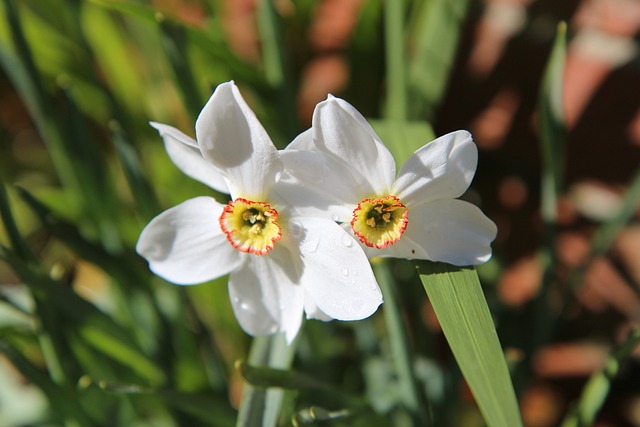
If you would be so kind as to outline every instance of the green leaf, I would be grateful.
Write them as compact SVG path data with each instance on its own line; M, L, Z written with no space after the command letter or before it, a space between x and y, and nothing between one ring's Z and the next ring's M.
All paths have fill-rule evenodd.
M232 410L223 396L210 393L186 393L173 390L147 388L136 385L119 384L101 381L97 385L102 389L113 394L122 394L136 396L150 396L161 399L165 403L174 408L197 417L208 425L224 427L231 425L236 416L235 411Z
M64 318L66 327L74 330L90 345L133 371L152 384L162 384L165 380L164 372L140 351L136 343L132 340L130 331L123 328L89 302L81 297L66 286L44 275L22 261L8 249L0 247L0 259L10 265L16 273L31 290L46 306L49 311L55 311L56 315Z
M385 120L368 120L375 131L393 155L399 169L412 153L427 143L435 139L435 134L430 124L424 121L407 121Z
M414 18L411 24L409 34L410 43L414 48L409 56L408 83L410 101L410 117L422 117L433 118L436 108L445 92L454 62L462 24L468 10L469 0L429 0L416 3L420 4L413 14Z
M613 381L620 371L623 360L630 356L633 351L640 343L640 329L636 329L631 331L627 340L620 345L608 358L603 369L593 374L584 387L583 391L575 408L569 412L561 427L584 427L592 425L595 421L596 417L608 395Z
M458 267L447 264L422 261L416 263L421 280L448 342L462 372L488 425L492 427L511 427L522 426L518 405L504 355L476 272L473 267Z
M46 395L50 402L50 409L59 416L67 421L66 425L89 426L94 425L87 416L85 412L79 403L77 393L73 388L59 385L52 381L48 374L35 365L22 354L6 342L0 339L0 351L27 380L41 389Z
M561 190L563 183L565 156L566 137L562 98L563 76L566 59L566 23L562 22L558 25L556 37L544 75L538 102L541 150L542 154L542 196L541 207L544 223L554 223L556 218L557 195Z

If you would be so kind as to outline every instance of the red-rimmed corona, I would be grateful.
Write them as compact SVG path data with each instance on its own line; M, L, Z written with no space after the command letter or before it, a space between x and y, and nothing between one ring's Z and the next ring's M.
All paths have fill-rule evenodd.
M400 201L396 196L388 195L389 196L374 198L367 198L361 201L354 210L351 225L354 232L365 245L381 249L393 244L399 240L406 228L408 223L408 210Z
M278 217L278 211L267 203L251 201L243 198L237 198L225 206L219 219L221 227L232 246L240 251L257 255L265 255L275 247L275 243L281 239L282 235L280 227L277 221Z

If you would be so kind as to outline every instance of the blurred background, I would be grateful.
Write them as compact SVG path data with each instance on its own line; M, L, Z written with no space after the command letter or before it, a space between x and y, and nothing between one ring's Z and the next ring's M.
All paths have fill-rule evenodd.
M310 125L313 108L330 93L346 99L370 119L384 141L396 150L409 139L413 149L448 131L470 129L480 150L478 172L465 198L477 204L499 225L493 259L478 270L512 373L526 426L559 426L581 394L590 376L602 370L611 356L618 364L607 385L593 426L640 426L640 348L624 340L640 323L640 226L637 207L640 194L640 0L405 0L400 40L408 105L400 134L389 124L395 113L387 98L397 51L391 48L385 5L382 0L112 0L4 0L0 5L0 215L0 425L233 426L244 382L233 363L247 357L250 341L237 324L228 301L225 279L194 287L177 287L151 275L133 249L142 226L164 209L211 190L181 174L168 158L150 120L169 124L194 137L195 118L217 84L233 79L280 149ZM394 388L395 378L380 310L369 321L350 323L306 321L292 368L316 376L352 398L346 401L325 390L291 390L286 395L281 425L319 425L406 425L406 415ZM392 265L416 357L416 372L430 399L437 426L483 425L410 262L399 260ZM545 216L543 178L550 168L541 140L541 92L544 73L560 21L567 23L566 61L556 93L561 102L559 148L550 155L559 165L551 216ZM313 406L350 410L349 416L324 422L308 414Z

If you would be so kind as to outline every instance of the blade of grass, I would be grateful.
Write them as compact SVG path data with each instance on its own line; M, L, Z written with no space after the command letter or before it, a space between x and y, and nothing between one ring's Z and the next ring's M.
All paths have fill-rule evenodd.
M511 427L522 426L518 405L509 374L506 361L475 269L471 267L458 267L447 264L422 261L415 264L428 297L433 307L449 345L487 423L491 427Z
M383 312L388 332L396 373L399 381L401 401L411 416L415 425L431 426L429 414L430 406L424 391L418 387L414 366L413 351L411 347L402 316L400 304L392 275L388 265L385 260L375 260L372 264L375 275L382 291L385 303L383 307Z
M232 424L235 417L235 413L221 395L206 393L184 393L174 390L146 388L135 385L119 384L101 381L97 385L102 389L110 393L122 395L122 394L134 396L150 396L160 399L168 405L172 407L195 416L208 425L219 427L226 427Z
M403 121L407 119L407 89L406 82L404 25L405 3L403 0L386 0L384 3L384 27L385 31L386 77L387 98L385 108L385 116L392 120Z
M626 341L621 344L608 358L603 369L592 375L584 387L581 395L576 405L567 415L560 427L584 427L593 425L600 410L610 390L612 382L619 373L623 362L640 343L640 329L632 330Z
M143 172L138 155L132 145L128 141L124 129L120 126L118 122L112 121L109 125L112 132L112 140L126 179L139 211L142 215L144 220L148 221L161 211L160 205L158 201L154 190Z
M281 127L288 144L298 133L297 117L293 89L291 82L292 81L284 48L285 44L281 35L281 26L272 0L259 0L257 11L258 28L262 47L262 55L265 77L268 83L275 91L277 95L278 115Z
M415 18L411 24L409 34L411 44L414 48L409 59L408 74L408 85L410 97L410 117L433 119L435 114L436 108L445 92L451 73L460 35L460 29L469 7L469 0L430 0L417 3L417 10L412 14Z
M562 22L558 25L556 36L544 74L538 101L540 136L540 147L542 159L541 184L541 212L544 229L544 245L540 255L544 272L539 290L529 307L532 319L530 332L524 346L525 357L522 364L517 368L519 383L526 380L530 373L533 354L542 344L548 340L559 312L550 309L547 298L549 289L555 279L554 270L556 264L554 246L555 248L558 195L562 191L565 162L565 129L562 99L563 76L566 58L566 24Z
M50 402L50 408L54 413L58 414L63 421L66 427L74 427L91 426L95 425L88 417L78 401L77 394L73 388L61 386L53 382L49 376L5 341L0 338L0 352L5 355L18 371L33 384L40 388L46 395Z
M36 271L21 260L9 249L0 247L0 260L5 261L31 290L37 298L41 298L43 304L55 311L56 315L66 319L65 327L74 329L92 346L126 367L131 369L151 384L162 384L165 380L164 372L160 369L145 355L138 349L136 344L131 340L130 332L122 328L109 317L66 286Z

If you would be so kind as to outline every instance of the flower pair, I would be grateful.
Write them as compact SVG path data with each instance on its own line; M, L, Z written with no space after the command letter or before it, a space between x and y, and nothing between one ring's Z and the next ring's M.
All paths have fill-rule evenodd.
M136 249L148 262L153 272L169 281L179 284L197 284L229 274L229 294L234 312L242 328L254 337L283 331L289 343L295 338L305 312L307 318L357 320L370 316L382 302L382 296L369 265L368 256L391 256L442 261L461 265L482 263L491 256L490 243L496 235L495 225L473 205L455 199L467 189L475 171L478 153L468 132L449 134L422 147L408 160L396 178L394 159L363 117L345 101L330 97L315 108L312 128L303 133L284 150L278 151L232 81L218 86L196 121L196 141L167 124L151 123L162 135L168 155L184 173L218 191L230 194L231 200L224 206L211 197L196 197L164 212L152 220L141 233Z

